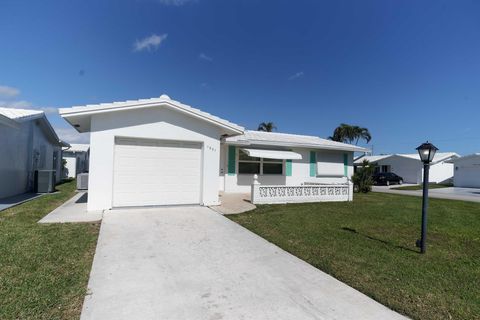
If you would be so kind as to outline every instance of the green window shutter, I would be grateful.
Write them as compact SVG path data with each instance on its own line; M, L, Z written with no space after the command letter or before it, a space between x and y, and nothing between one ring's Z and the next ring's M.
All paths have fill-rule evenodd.
M310 151L310 175L311 177L315 177L316 175L316 152L314 151Z
M292 176L292 161L291 159L287 159L286 162L286 176Z
M236 173L236 167L235 169L236 161L236 147L234 146L229 146L228 149L228 175L235 175Z
M348 175L348 154L345 153L343 156L344 156L344 176L347 177Z

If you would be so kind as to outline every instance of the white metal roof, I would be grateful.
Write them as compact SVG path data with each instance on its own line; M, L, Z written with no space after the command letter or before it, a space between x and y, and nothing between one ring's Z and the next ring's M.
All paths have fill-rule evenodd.
M81 121L80 117L89 116L93 114L117 111L136 109L158 107L166 107L174 109L224 128L239 134L243 132L244 128L238 125L193 107L171 99L168 95L163 94L158 98L143 99L109 103L94 104L82 106L76 106L69 108L63 108L59 109L60 115L64 118L80 132L86 132L90 131L90 121Z
M227 144L240 145L254 145L292 147L301 147L317 149L326 149L364 152L368 151L367 149L353 145L333 141L314 136L301 135L271 132L267 132L246 130L244 134L226 138L225 141Z
M366 156L362 156L354 160L354 164L362 164L364 160L366 160L371 163L373 163L381 160L393 156L389 154L390 155L384 155Z
M459 156L457 153L453 152L437 152L434 157L432 162L437 163L435 162L439 162L452 158L458 158ZM412 154L397 154L397 156L414 159L420 161L420 157L418 153L414 153Z
M261 158L273 159L290 160L300 160L302 159L302 155L291 151L277 150L254 149L244 148L246 149L240 149L246 152L248 156L252 157Z
M397 156L398 157L408 158L420 161L420 158L418 153L414 153L410 154L393 154L373 156L366 156L357 158L354 162L354 164L361 164L364 160L368 160L371 163L377 162L384 159L391 157ZM453 158L458 158L459 156L457 153L453 152L449 152L439 153L437 152L434 157L433 161L431 162L435 163L439 162Z
M43 111L39 110L32 110L22 109L10 108L0 107L0 115L2 115L10 119L18 121L22 121L41 117L44 113Z
M78 152L88 152L90 145L88 144L70 144L71 147L67 150L65 151Z
M470 159L475 158L480 158L480 153L475 153L473 154L472 154L460 157L453 159L452 159L446 162L452 163L455 163Z

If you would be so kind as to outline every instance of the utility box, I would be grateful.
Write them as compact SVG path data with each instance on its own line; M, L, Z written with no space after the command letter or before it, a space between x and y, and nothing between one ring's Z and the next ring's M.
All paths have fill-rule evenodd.
M88 188L88 178L89 174L87 173L82 173L77 175L77 190L87 190Z
M34 192L37 193L50 193L55 191L56 171L54 170L36 170L34 176Z

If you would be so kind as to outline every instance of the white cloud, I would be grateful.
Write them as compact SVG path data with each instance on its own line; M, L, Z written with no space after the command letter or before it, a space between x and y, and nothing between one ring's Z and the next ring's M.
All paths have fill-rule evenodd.
M27 109L32 107L32 103L29 102L24 100L14 100L10 101L0 101L0 107L12 108L21 109Z
M291 80L294 80L300 78L304 76L304 72L303 71L299 71L301 72L298 72L292 75L287 79Z
M16 88L7 86L4 86L0 85L0 96L9 97L14 97L19 95L20 94L20 90Z
M41 110L45 112L47 114L51 114L59 112L57 107L42 107L34 106L31 102L23 100L14 100L12 101L0 101L0 107L10 108L17 109L26 109Z
M198 0L158 0L156 1L164 5L171 6L181 6L192 2L196 2Z
M166 40L168 34L162 34L160 35L154 34L150 36L140 40L136 40L134 44L134 51L137 52L145 50L157 50L161 43Z
M211 62L213 61L213 58L209 56L208 56L204 53L200 53L199 55L199 59L204 61Z
M81 133L77 132L74 128L54 128L56 132L60 139L69 143L89 143L90 141L90 134L88 133Z

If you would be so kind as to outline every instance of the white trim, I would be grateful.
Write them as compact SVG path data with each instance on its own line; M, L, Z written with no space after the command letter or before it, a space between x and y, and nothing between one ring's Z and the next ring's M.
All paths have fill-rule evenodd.
M302 155L298 153L290 151L276 150L257 149L253 149L241 148L240 150L244 151L246 154L252 157L283 160L300 160L302 159Z
M145 99L133 101L117 102L103 104L91 105L59 109L59 114L80 132L85 132L90 131L90 128L77 128L69 119L81 116L89 116L96 114L130 110L157 107L166 107L186 114L199 119L206 121L215 125L231 131L236 134L241 134L244 132L244 128L238 125L192 107L170 99L162 97L158 98Z
M236 157L236 174L239 175L249 175L256 174L260 176L285 176L285 160L273 159L278 161L267 161L267 163L280 164L281 162L282 166L282 173L280 174L264 174L263 171L264 158L258 157L261 159L259 160L241 160L239 159L240 153L244 149L237 148ZM260 165L260 172L258 173L241 173L239 172L240 162L247 163L259 163Z

